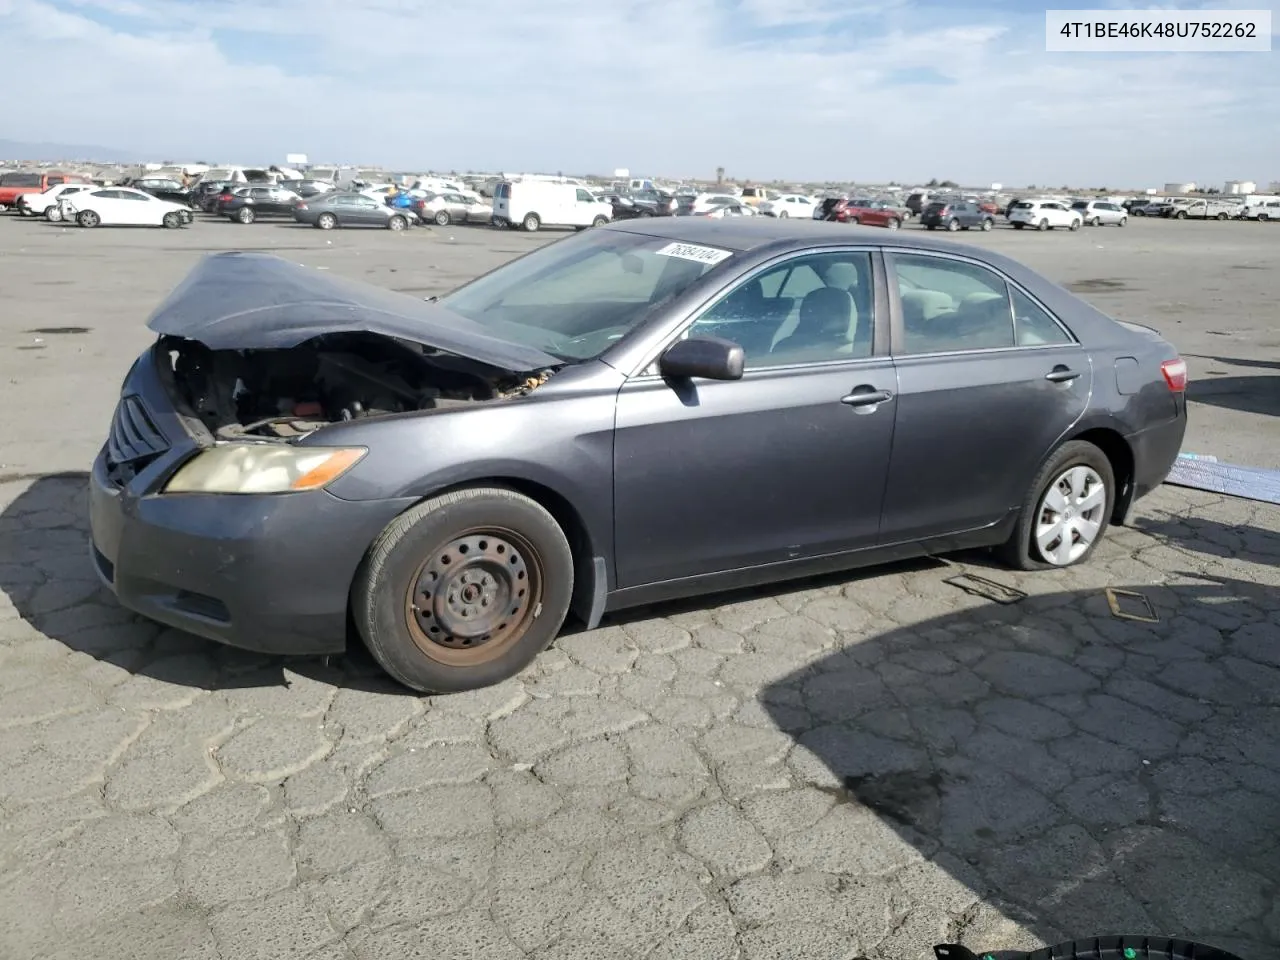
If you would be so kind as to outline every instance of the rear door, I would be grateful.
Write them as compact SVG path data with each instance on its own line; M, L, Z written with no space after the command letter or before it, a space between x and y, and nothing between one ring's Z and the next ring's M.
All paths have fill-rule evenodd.
M511 197L512 185L508 182L503 182L496 185L494 193L494 216L499 219L511 221Z
M893 348L898 382L897 419L884 508L883 538L886 543L938 537L997 523L1020 504L1040 464L1087 407L1093 381L1089 357L1064 326L1026 292L986 265L962 257L928 253L893 253L885 256L894 333Z
M617 585L627 587L870 547L876 543L893 434L896 384L893 364L886 351L887 327L883 285L873 283L880 258L867 248L786 256L751 273L691 322L682 334L721 336L743 345L746 372L740 381L669 383L658 375L656 364L629 379L619 392L615 436L615 532Z

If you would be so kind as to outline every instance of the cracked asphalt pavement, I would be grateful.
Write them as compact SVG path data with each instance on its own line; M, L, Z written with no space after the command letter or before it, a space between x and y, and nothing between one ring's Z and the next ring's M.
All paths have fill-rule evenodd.
M568 633L518 679L472 694L420 699L389 683L360 649L327 661L271 659L222 647L130 616L98 586L86 557L84 472L102 437L121 375L149 338L141 320L204 250L248 245L425 296L549 238L457 227L402 236L198 222L189 231L84 231L0 218L0 397L8 414L0 424L0 952L12 958L182 960L451 958L917 960L943 939L987 949L1022 947L1111 931L1191 936L1260 960L1280 951L1280 508L1165 486L1142 503L1132 528L1113 529L1090 565L1052 574L1014 574L973 553L632 611L591 632ZM1274 270L1230 272L1234 265L1279 261L1280 229L1259 225L1159 223L1111 231L1025 236L1002 230L972 240L1013 253L1116 313L1160 327L1190 358L1193 377L1243 381L1194 401L1188 449L1273 467L1280 343L1268 323ZM960 590L945 581L967 571L1027 593L1007 606ZM1117 619L1103 594L1106 587L1143 594L1158 622Z

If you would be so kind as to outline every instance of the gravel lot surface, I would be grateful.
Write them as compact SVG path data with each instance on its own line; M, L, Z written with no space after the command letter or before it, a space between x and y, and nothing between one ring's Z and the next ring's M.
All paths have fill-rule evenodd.
M0 217L0 636L0 957L81 960L280 960L743 958L922 958L944 938L991 950L1109 932L1163 933L1213 941L1258 960L1280 951L1280 508L1167 487L1142 502L1134 527L1112 532L1089 567L1053 574L1013 574L971 554L633 612L563 638L520 678L476 694L422 700L388 684L361 650L326 662L273 660L220 647L127 615L97 586L85 555L84 473L103 437L123 373L151 338L142 320L206 250L264 250L416 295L431 295L557 236L461 227L390 234L200 220L185 231L72 228ZM1275 328L1280 229L1271 224L1133 222L1125 229L967 234L963 239L1011 253L1116 315L1154 325L1183 350L1194 378L1188 450L1254 466L1280 467L1280 335ZM1007 607L965 593L943 581L967 570L1031 594ZM1154 625L1112 617L1103 588L1142 591L1160 617Z

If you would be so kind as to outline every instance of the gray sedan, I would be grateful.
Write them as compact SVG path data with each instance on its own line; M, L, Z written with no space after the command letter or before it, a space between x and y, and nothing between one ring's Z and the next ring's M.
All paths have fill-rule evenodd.
M295 221L327 230L339 227L378 227L395 231L402 231L418 222L418 217L412 210L390 207L384 203L364 194L348 192L322 194L300 202L292 209Z
M495 683L527 666L573 616L593 628L609 610L960 548L989 547L1019 569L1059 569L1088 560L1110 524L1124 524L1135 501L1164 481L1186 430L1186 363L1153 330L1112 319L1021 265L992 252L909 234L794 220L686 218L630 220L548 245L429 303L257 253L208 256L148 321L160 338L131 369L90 483L93 554L100 575L127 608L216 641L269 653L338 653L353 629L392 677L419 691L457 691Z

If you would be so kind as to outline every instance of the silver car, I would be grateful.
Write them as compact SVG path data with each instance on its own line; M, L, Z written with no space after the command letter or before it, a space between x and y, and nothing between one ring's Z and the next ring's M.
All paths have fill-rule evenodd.
M1079 213L1085 226L1099 226L1114 225L1124 227L1127 222L1128 215L1125 209L1118 204L1107 201L1093 201L1079 200L1072 203L1071 209Z
M423 198L420 209L415 208L424 221L431 221L440 226L446 226L452 223L490 223L493 213L492 207L473 198L450 192L430 194Z

